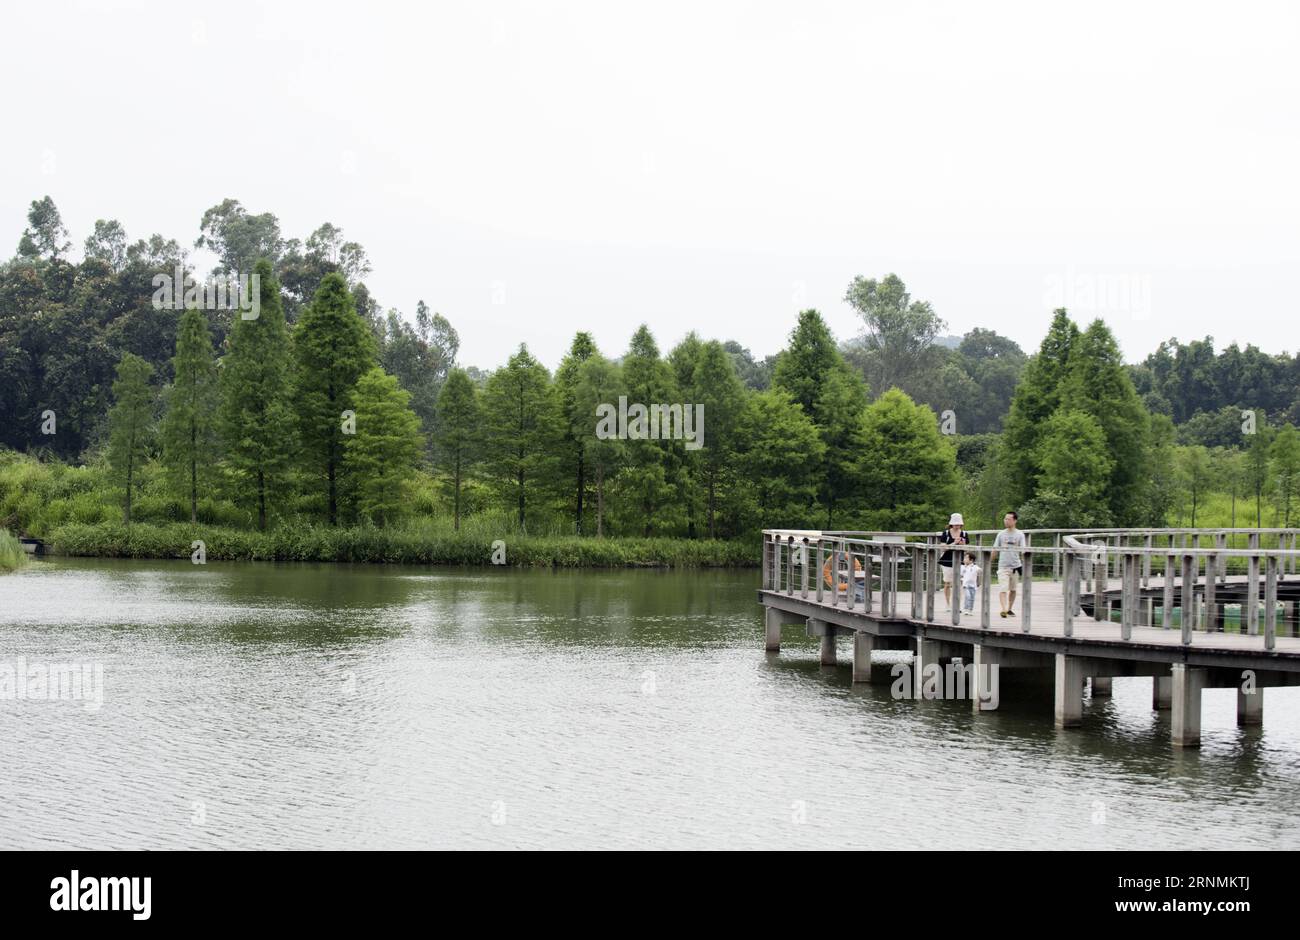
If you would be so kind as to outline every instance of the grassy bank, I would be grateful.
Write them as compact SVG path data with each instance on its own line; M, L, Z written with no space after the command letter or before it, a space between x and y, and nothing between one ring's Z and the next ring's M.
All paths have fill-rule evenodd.
M201 539L208 560L252 560L395 563L430 565L492 565L494 539L473 533L449 533L432 526L413 525L399 528L279 528L264 533L203 525L101 524L68 523L55 529L50 536L49 550L61 555L130 558L191 558L193 542ZM613 538L600 539L571 536L503 536L505 564L516 566L575 567L665 566L672 567L757 566L759 547L740 542L708 540Z
M23 566L27 560L26 555L19 540L5 529L0 529L0 573L13 571Z

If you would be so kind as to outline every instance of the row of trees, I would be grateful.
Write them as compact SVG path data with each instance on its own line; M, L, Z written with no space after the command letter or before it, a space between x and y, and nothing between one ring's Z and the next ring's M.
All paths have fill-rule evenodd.
M0 267L0 446L37 451L64 459L86 458L106 443L108 411L116 364L126 352L142 358L153 370L158 384L173 381L172 360L180 324L175 311L154 307L152 278L161 273L172 276L178 264L186 275L196 273L183 245L157 234L132 242L117 220L98 220L84 243L81 262L70 260L71 238L52 199L33 201L16 256ZM212 251L218 260L214 274L224 277L251 273L257 258L268 259L279 283L286 324L294 326L329 274L342 275L355 308L376 343L378 362L412 394L411 406L426 424L431 424L437 390L457 356L459 340L451 324L420 301L412 319L379 304L361 280L370 269L364 249L327 221L304 239L282 238L278 220L270 213L253 214L229 198L204 213L194 246ZM203 310L213 347L224 355L233 325L227 311ZM41 434L43 412L58 415L58 434Z
M1224 493L1229 499L1230 524L1236 528L1240 520L1242 525L1290 527L1300 524L1300 430L1289 423L1277 429L1265 424L1263 414L1257 413L1257 422L1249 447L1207 447L1198 443L1176 447L1176 471L1182 500L1181 513L1192 527L1205 518L1204 506L1211 496ZM1271 517L1264 508L1271 502L1273 509Z
M1235 343L1216 353L1212 337L1183 344L1176 339L1168 340L1131 371L1137 389L1150 411L1171 417L1189 443L1223 446L1238 442L1233 433L1243 409L1261 411L1275 423L1300 423L1300 353L1270 355L1249 344L1244 350Z
M865 384L843 360L819 312L801 312L787 349L778 359L769 389L754 392L740 381L733 355L719 341L704 341L691 333L663 358L649 329L642 325L618 362L603 356L588 333L579 333L553 376L522 347L479 388L464 371L454 369L440 393L433 451L453 493L453 510L458 525L464 481L477 476L489 482L525 531L536 507L570 517L575 533L661 534L732 536L762 525L891 525L904 519L937 520L956 495L955 449L941 437L933 413L896 390L869 404ZM684 439L630 439L596 434L598 408L621 400L636 403L678 403L703 406L703 446L693 450Z
M1251 498L1253 524L1292 525L1300 502L1300 433L1290 424L1270 425L1265 411L1231 407L1215 420L1226 423L1231 412L1232 429L1223 428L1226 447L1179 443L1179 431L1168 414L1148 410L1108 328L1099 319L1081 331L1064 310L1058 310L1037 354L1030 359L1015 390L1003 433L962 439L960 452L968 496L986 525L993 525L1006 507L1018 508L1027 525L1041 527L1162 526L1178 515L1193 525L1205 522L1204 503L1213 492L1229 496L1233 525L1237 520L1237 499Z
M522 346L497 372L454 368L459 342L450 323L420 302L413 321L379 306L360 279L370 270L364 249L327 222L303 241L281 238L278 220L227 199L204 214L196 246L215 252L218 275L242 275L256 264L264 293L261 318L246 322L223 311L157 311L149 303L152 275L186 262L180 246L159 236L129 244L119 223L98 221L79 265L67 260L71 242L49 197L33 203L17 255L0 274L0 444L91 458L103 444L122 480L126 512L140 460L156 452L194 516L198 496L212 484L253 506L261 526L278 517L385 523L397 516L416 466L436 474L454 519L493 503L510 511L520 528L562 520L577 533L737 535L762 525L911 528L938 525L954 505L995 526L1006 508L1018 508L1032 525L1161 524L1175 511L1199 512L1205 486L1253 498L1258 519L1268 498L1278 520L1292 520L1296 500L1285 404L1298 398L1292 358L1170 341L1140 366L1125 366L1113 336L1100 320L1082 330L1061 310L1033 358L991 330L975 329L957 342L928 302L913 299L898 276L853 279L844 298L862 316L862 335L838 344L817 311L803 310L784 350L760 360L735 342L704 341L692 333L664 357L644 326L621 357L608 358L581 332L553 375ZM613 440L594 434L596 405L630 401L705 405L704 449L694 450L681 440ZM59 434L38 435L46 408L58 414ZM1244 415L1258 416L1259 435L1248 436Z
M540 517L569 519L575 533L732 537L762 525L937 526L958 495L954 446L941 435L933 412L894 389L869 404L866 385L843 357L819 313L803 311L765 391L751 391L739 380L734 355L720 343L689 335L664 357L647 327L639 328L619 361L603 356L588 333L578 333L554 376L522 346L502 368L477 381L467 370L453 369L438 391L429 443L458 528L467 490L481 491L514 514L521 532ZM377 364L375 346L340 274L328 275L291 330L285 322L277 281L266 260L259 263L261 316L234 322L226 354L218 361L203 314L192 309L182 316L158 429L151 366L133 353L122 356L114 385L108 453L129 523L133 490L142 464L156 451L196 519L200 495L214 486L255 509L259 527L301 513L304 494L309 515L330 524L361 522L385 525L400 515L423 443L409 393ZM620 402L703 406L698 449L683 437L644 438L596 433L599 407Z
M254 509L263 530L289 487L299 485L315 496L321 516L336 525L342 513L382 524L395 516L402 503L402 487L414 468L422 448L419 419L410 407L410 395L378 364L377 349L340 273L328 273L291 332L285 320L280 288L268 260L255 266L260 282L260 315L252 319L234 318L226 355L218 362L206 318L200 310L186 310L180 319L172 366L173 380L165 391L161 426L155 428L156 396L150 363L129 352L117 364L109 422L108 460L123 493L124 520L130 524L132 499L142 463L158 452L174 487L188 502L192 521L196 519L200 494L221 483Z

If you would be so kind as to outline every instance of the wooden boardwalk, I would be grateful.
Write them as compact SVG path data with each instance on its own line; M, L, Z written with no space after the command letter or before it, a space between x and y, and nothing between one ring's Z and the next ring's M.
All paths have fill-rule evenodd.
M1285 576L1295 565L1294 550L1283 548L1244 552L1179 549L1177 571L1173 549L1120 548L1117 555L1105 559L1090 547L1035 549L1032 554L1059 553L1050 570L1063 573L1062 580L1036 576L1028 600L1018 590L1014 617L1002 618L996 583L990 583L992 548L975 546L984 574L973 613L961 612L956 622L944 599L937 566L940 549L895 533L789 533L777 529L765 543L764 587L757 594L766 611L766 649L779 652L782 624L802 623L809 635L821 638L823 665L837 664L836 638L853 638L853 681L871 682L871 654L878 649L911 649L918 675L929 666L971 668L977 684L981 670L996 676L999 669L1049 669L1055 674L1056 724L1064 728L1080 723L1084 685L1091 685L1094 694L1108 694L1114 676L1150 676L1154 708L1173 708L1173 743L1183 746L1199 745L1201 691L1211 686L1238 689L1238 719L1241 724L1261 723L1264 687L1300 685L1300 578ZM1250 574L1225 576L1228 564L1248 564ZM1167 584L1150 559L1155 553L1158 570L1176 572ZM976 711L990 711L990 702L972 698ZM1185 604L1193 612L1186 630L1181 622ZM1026 552L1027 570L1036 561Z

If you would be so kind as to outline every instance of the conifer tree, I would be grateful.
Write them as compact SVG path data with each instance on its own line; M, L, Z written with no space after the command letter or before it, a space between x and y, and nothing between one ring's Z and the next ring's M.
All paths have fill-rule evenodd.
M584 534L584 504L588 486L585 441L592 432L594 417L580 413L576 408L576 397L579 369L596 351L596 345L588 332L580 332L575 335L569 351L555 372L555 386L564 420L563 439L563 460L566 472L572 476L574 500L574 527L576 534Z
M577 371L574 393L574 415L588 417L587 431L581 437L584 450L584 465L591 474L595 498L595 535L601 538L605 533L606 496L610 480L614 477L626 453L625 442L617 437L601 436L596 433L596 415L598 406L616 403L623 390L619 368L596 351L584 361ZM576 417L573 427L580 427Z
M201 483L207 479L216 457L216 440L215 425L219 396L216 365L207 320L200 309L186 309L180 320L173 366L173 379L162 424L163 461L176 488L186 494L189 503L191 524L197 521L197 502Z
M817 494L824 509L826 528L832 528L836 508L850 492L850 482L860 446L857 436L867 401L867 390L862 379L845 361L819 311L809 309L801 312L786 349L779 355L773 375L773 385L787 390L817 427L825 447Z
M151 441L155 397L149 382L153 369L145 360L131 353L125 353L117 365L116 376L112 389L114 404L109 413L109 436L108 459L114 478L124 491L123 514L124 523L130 525L133 498L141 466L147 458Z
M420 420L410 407L410 394L400 387L397 379L376 366L363 374L354 389L355 433L346 437L344 463L356 493L359 512L378 526L388 525L398 515L403 504L402 488L414 469L423 445Z
M491 375L484 391L483 404L488 443L486 466L504 494L515 507L520 532L526 532L529 501L553 482L556 446L562 430L562 414L553 392L549 372L521 345L505 366Z
M290 405L290 344L279 288L269 261L262 259L254 267L259 283L259 315L252 319L235 316L229 339L229 351L223 359L220 373L221 401L218 424L224 441L227 462L249 494L257 510L259 530L266 531L270 509L286 490L295 441L293 415Z
M620 476L622 512L629 526L646 537L658 532L672 531L683 517L682 507L673 500L680 474L680 462L671 441L637 435L633 417L628 423L625 469ZM671 368L661 357L658 347L648 327L643 323L635 333L622 363L622 377L630 409L639 404L647 409L656 404L681 403ZM647 433L659 434L659 428L651 428L646 422Z
M935 413L928 407L916 404L901 390L891 389L869 406L863 415L862 450L857 473L858 486L864 498L866 528L883 530L919 530L940 528L958 497L955 449L940 431Z
M477 389L463 369L453 369L448 375L438 396L436 408L437 417L434 438L436 461L443 472L449 475L452 485L454 530L459 531L462 506L462 489L466 477L477 464L481 456L483 416Z
M317 484L323 487L329 525L338 525L340 481L344 443L348 425L344 412L352 411L356 381L376 363L376 347L373 334L358 312L344 277L337 272L326 275L312 301L299 319L293 331L293 350L296 369L294 395L304 467Z

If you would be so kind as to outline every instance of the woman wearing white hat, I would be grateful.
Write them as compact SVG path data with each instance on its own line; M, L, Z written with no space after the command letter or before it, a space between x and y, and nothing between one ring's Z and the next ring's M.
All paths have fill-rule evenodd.
M964 530L964 521L961 513L952 513L947 527L940 536L939 540L942 544L951 545L964 545L969 544L968 537ZM941 556L940 563L941 567L945 600L951 608L952 601L952 587L954 567L954 550L950 549Z

